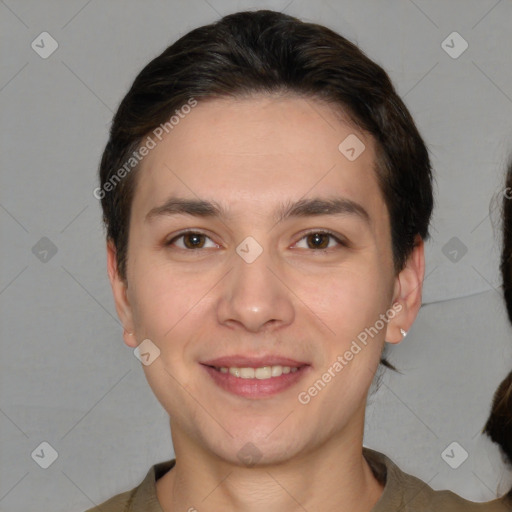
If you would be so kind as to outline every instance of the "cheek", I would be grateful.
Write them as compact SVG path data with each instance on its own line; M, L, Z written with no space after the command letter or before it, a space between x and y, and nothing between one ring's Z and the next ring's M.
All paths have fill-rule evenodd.
M193 382L187 370L190 356L186 347L199 335L198 327L208 305L204 292L209 289L204 282L187 275L152 265L146 266L139 269L134 267L133 307L135 327L139 341L148 338L159 348L159 355L152 364L143 367L147 380L155 395L165 409L174 411L180 407L179 400L183 400L183 387L188 388Z
M368 270L373 267L365 265L363 269L346 269L333 274L320 285L309 289L309 301L313 310L329 328L324 347L326 352L323 366L320 370L321 375L330 368L336 376L329 392L324 395L326 399L334 401L331 405L341 414L344 406L338 401L352 400L354 406L357 401L363 397L371 383L375 371L379 363L386 332L386 324L380 320L380 315L385 314L389 307L387 300L391 292L388 280L383 280L384 273Z
M388 308L388 298L392 292L391 284L383 281L384 272L372 271L373 266L366 265L359 269L349 268L341 268L337 271L333 271L328 277L323 278L322 282L304 288L304 293L308 298L308 302L316 313L330 323L337 335L344 337L343 333L352 334L359 329L367 327L369 323L373 324L380 314L385 312Z
M144 330L147 336L162 340L170 335L171 331L190 322L190 317L196 314L201 309L201 305L210 286L196 274L192 275L174 270L162 265L148 264L143 266L142 261L140 267L133 270L134 280L132 307L134 311L134 319L137 327Z

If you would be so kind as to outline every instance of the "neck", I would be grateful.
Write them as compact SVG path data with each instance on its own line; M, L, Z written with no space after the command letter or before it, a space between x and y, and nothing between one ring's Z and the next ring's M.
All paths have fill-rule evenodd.
M157 481L157 496L164 512L191 511L211 512L221 510L228 512L243 510L249 512L257 511L276 512L303 510L335 510L339 512L370 512L382 493L383 487L375 478L362 453L362 430L359 435L340 438L334 437L313 451L280 463L265 466L241 467L219 458L209 456L194 443L173 437L174 446L181 448L176 451L176 466Z

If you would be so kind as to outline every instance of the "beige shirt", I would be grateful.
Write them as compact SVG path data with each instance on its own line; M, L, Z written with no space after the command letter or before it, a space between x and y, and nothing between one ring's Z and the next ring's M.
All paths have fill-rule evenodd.
M378 481L384 485L383 493L371 512L512 512L512 501L501 499L486 503L472 503L449 491L436 491L415 477L402 472L391 460L381 453L363 447L363 453ZM85 512L163 512L156 495L156 481L174 466L176 460L172 460L154 465L149 471L141 484L130 491L115 496L99 506L90 509Z

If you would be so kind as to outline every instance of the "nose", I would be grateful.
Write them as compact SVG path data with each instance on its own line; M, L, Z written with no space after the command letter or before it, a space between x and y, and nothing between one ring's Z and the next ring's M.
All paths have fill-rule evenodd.
M233 327L242 327L248 331L259 332L271 328L275 329L292 323L295 315L295 310L291 299L293 294L286 285L286 280L272 263L271 259L266 251L264 251L256 260L249 263L237 255L233 259L234 267L222 282L221 294L217 306L217 315L219 323Z

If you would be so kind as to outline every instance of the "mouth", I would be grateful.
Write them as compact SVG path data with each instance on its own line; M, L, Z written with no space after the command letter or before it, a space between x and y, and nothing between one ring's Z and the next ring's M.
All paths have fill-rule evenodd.
M201 363L216 385L225 391L242 397L255 399L271 397L288 389L297 383L311 368L310 364L281 357L254 358L236 357L222 358Z

